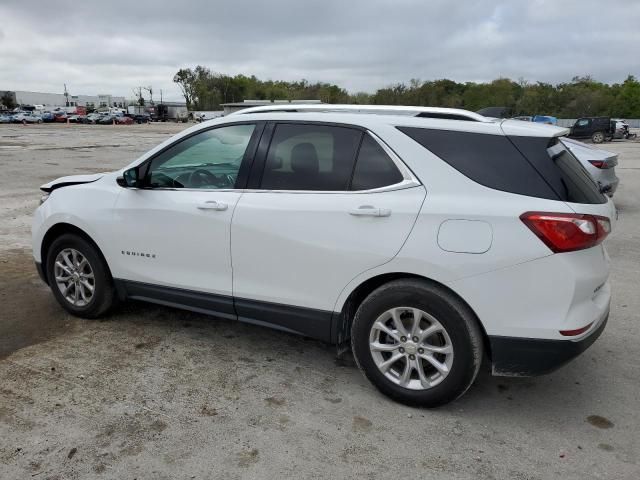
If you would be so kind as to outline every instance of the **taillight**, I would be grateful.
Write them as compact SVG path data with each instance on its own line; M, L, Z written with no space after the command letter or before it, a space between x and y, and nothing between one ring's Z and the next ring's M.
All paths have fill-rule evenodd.
M602 242L611 231L610 220L606 217L594 215L538 212L526 212L519 217L530 230L534 233L555 253L575 251L592 247Z
M608 169L612 167L607 161L599 160L589 160L589 163L593 165L595 167L599 169Z
M581 334L587 331L591 326L593 322L592 322L587 325L583 327L577 329L571 330L563 330L559 331L560 334L564 336L576 336Z

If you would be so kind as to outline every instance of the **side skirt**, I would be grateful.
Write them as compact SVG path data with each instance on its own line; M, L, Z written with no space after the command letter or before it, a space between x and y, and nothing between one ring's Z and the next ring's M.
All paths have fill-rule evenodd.
M254 300L235 298L228 296L188 290L119 279L113 279L120 299L129 298L191 311L268 327L329 342L331 338L332 317L339 314L334 312Z

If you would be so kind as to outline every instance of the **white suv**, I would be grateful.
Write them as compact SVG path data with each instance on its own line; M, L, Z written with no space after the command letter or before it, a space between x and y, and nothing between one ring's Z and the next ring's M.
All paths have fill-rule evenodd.
M272 327L343 345L350 341L357 363L375 386L390 397L407 404L437 406L461 396L473 382L486 355L496 375L533 375L549 372L579 354L599 337L608 317L610 299L609 260L601 242L609 233L616 209L558 138L566 129L511 120L495 121L466 112L377 112L303 111L285 112L255 111L205 122L176 135L118 172L62 178L41 187L46 193L33 221L33 253L39 271L62 306L73 314L93 319L103 314L120 299L133 298Z

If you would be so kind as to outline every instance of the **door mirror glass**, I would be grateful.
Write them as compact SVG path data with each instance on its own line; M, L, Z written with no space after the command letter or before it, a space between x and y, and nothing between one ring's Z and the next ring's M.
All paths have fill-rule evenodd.
M121 186L127 188L133 188L138 187L138 168L133 168L124 171L123 175L117 178L117 183Z

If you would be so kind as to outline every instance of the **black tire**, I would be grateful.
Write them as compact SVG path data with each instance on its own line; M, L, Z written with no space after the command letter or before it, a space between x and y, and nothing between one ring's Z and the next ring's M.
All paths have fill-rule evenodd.
M604 142L605 140L605 136L604 132L600 131L597 131L592 134L591 139L593 143L599 144Z
M477 376L483 357L483 345L482 334L476 316L464 302L447 290L431 282L414 279L405 279L390 282L380 287L370 294L360 305L353 320L351 334L352 348L356 362L365 375L379 391L397 401L411 406L436 407L451 402L465 393ZM453 350L453 362L448 374L439 384L426 389L414 390L400 386L385 376L376 365L369 347L370 332L373 325L380 315L394 307L410 307L417 308L436 318L444 328L450 339Z
M93 319L103 316L116 302L116 294L111 275L108 267L97 247L92 243L75 234L63 234L52 242L46 257L46 269L49 285L56 299L65 310L78 317ZM61 251L71 248L79 252L87 259L94 276L94 292L89 302L83 306L74 305L64 297L57 284L54 271L56 258Z

